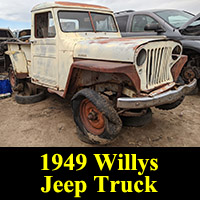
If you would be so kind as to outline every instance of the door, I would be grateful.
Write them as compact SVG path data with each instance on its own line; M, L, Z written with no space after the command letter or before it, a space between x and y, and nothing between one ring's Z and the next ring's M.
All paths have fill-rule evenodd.
M155 36L158 34L154 31L145 31L145 26L148 24L158 24L158 22L156 20L149 16L144 14L137 14L133 16L133 19L130 24L129 28L130 28L128 32L123 35L124 37L139 36Z
M31 42L32 42L31 50L32 55L31 74L32 82L33 82L37 84L52 88L57 88L58 86L58 61L56 43L56 37L55 24L52 15L51 11L47 11L49 12L37 13L35 14L34 19L35 24L34 29L34 35Z

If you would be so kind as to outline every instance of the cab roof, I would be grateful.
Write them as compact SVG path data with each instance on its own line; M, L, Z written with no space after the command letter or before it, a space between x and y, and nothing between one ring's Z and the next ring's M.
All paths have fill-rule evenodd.
M57 1L55 2L48 2L39 4L33 7L32 11L35 11L48 8L71 8L84 9L95 10L108 11L112 11L109 8L97 5L87 4L82 3L66 2Z

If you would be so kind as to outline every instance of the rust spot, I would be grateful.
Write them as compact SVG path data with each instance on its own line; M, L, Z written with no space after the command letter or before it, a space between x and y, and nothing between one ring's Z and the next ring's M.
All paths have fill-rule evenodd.
M124 44L132 44L133 40L137 40L134 38L112 38L112 39L98 40L91 41L90 44L96 43L99 44L107 44L113 42L117 42L122 41L127 43Z
M178 78L178 76L179 76L182 69L185 63L187 62L188 56L184 55L182 55L178 62L172 67L171 72L174 80L175 82Z
M102 9L111 10L108 8L103 6L95 5L87 4L79 3L67 2L63 2L57 1L54 3L59 4L65 6L76 7L91 8L95 8Z
M167 84L164 86L156 90L155 90L148 95L151 97L152 97L164 92L167 91L175 86L177 84L174 82Z
M97 135L101 135L104 131L105 127L105 123L103 114L98 110L94 104L87 99L85 99L81 102L80 107L80 116L83 123L87 130L91 132L92 134Z
M19 79L23 79L28 77L28 73L16 73L16 77Z

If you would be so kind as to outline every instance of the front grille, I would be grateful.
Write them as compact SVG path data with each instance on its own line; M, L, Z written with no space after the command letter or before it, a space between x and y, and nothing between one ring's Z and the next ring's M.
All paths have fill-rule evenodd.
M155 48L147 49L147 53L146 72L146 89L151 89L163 83L165 83L171 80L171 75L169 63L170 58L172 49L171 47L161 47L159 48Z

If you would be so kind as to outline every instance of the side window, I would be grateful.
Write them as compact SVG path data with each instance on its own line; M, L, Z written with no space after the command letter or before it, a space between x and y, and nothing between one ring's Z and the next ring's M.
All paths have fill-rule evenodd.
M121 17L116 17L117 22L120 30L122 32L126 32L126 28L128 19L128 16L119 16Z
M135 15L133 19L132 26L132 32L142 32L146 31L144 29L147 24L158 24L158 22L153 19L153 18L146 15Z
M38 38L46 38L55 37L56 34L54 21L52 15L52 13L50 12L46 12L44 13L40 13L35 15L35 37Z

